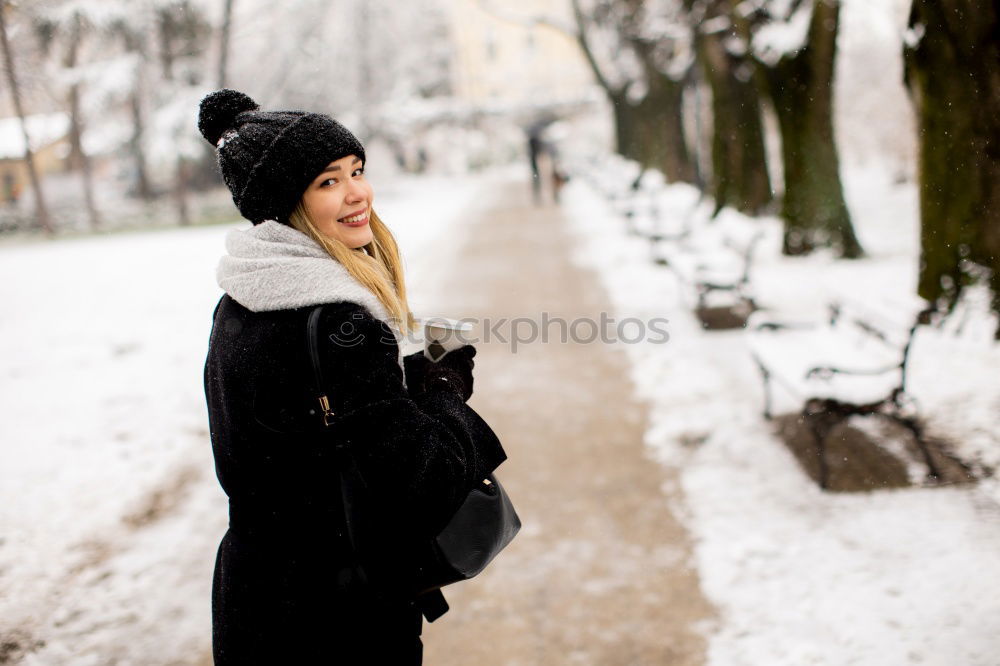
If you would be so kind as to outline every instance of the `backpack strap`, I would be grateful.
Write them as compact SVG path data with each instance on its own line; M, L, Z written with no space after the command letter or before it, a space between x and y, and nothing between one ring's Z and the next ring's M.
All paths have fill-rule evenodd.
M318 331L323 305L319 304L311 311L307 322L308 348L313 372L315 393L320 406L324 426L330 426L335 415L331 409L329 400L324 388L319 353Z
M340 497L340 511L350 551L353 572L343 575L345 582L356 582L365 583L367 578L359 560L357 545L357 528L353 517L356 512L353 507L353 498L359 489L354 479L359 477L359 473L344 443L334 442L334 451L337 462ZM335 415L331 409L329 399L324 386L319 351L319 325L324 304L319 304L310 312L307 323L307 342L314 381L314 391L321 408L322 422L325 428L333 425Z

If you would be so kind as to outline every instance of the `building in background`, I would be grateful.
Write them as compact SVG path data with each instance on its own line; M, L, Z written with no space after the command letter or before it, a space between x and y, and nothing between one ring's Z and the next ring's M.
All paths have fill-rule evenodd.
M453 39L456 46L453 74L453 89L457 97L478 105L503 104L518 106L551 103L557 101L573 102L583 98L593 82L592 74L575 39L564 31L549 25L533 22L539 17L568 27L572 26L572 15L568 0L505 0L502 4L469 0L449 3Z
M50 113L27 116L26 123L36 167L41 174L48 174L64 170L66 157L69 153L69 117L63 113ZM16 117L0 118L0 203L7 205L15 203L29 186L29 177L25 155L24 137L20 120Z
M529 137L586 114L591 114L603 100L594 85L588 63L572 35L573 21L568 0L511 0L502 4L472 0L443 0L437 4L445 22L449 49L447 95L409 100L404 108L394 105L382 106L380 128L396 127L392 140L397 161L405 170L459 173L492 165L519 162L528 165Z

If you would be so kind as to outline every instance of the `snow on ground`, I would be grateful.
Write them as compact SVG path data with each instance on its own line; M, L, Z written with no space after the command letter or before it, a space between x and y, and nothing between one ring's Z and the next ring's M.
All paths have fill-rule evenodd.
M166 569L154 566L158 558L182 558L194 548L211 555L210 541L220 538L225 518L201 525L206 533L161 543L138 571L107 565L141 536L146 513L159 513L168 500L155 497L155 489L210 478L212 466L206 447L207 425L199 379L215 292L211 269L221 244L222 227L169 232L134 233L2 248L0 292L6 305L0 324L0 336L9 351L0 362L0 401L6 409L0 435L0 525L4 540L0 550L0 611L5 639L12 633L21 645L45 641L33 663L103 663L89 648L102 638L100 624L126 622L135 631L144 605L157 602L139 595L140 605L122 603ZM177 626L160 628L181 651L191 646L185 638L202 633L207 611L202 598L178 606ZM156 637L136 631L136 644ZM77 657L68 661L60 649L70 649ZM84 594L85 605L72 601L77 592Z
M29 651L22 663L34 665L195 664L210 644L210 583L216 548L227 524L227 504L214 476L201 378L214 306L221 295L213 274L229 228L250 226L246 221L219 226L123 233L51 242L8 243L0 248L0 297L6 305L0 318L0 336L9 352L0 359L0 403L5 406L0 435L0 663ZM423 288L438 272L449 247L460 245L461 215L470 211L488 179L401 178L375 183L376 209L397 235L406 260L416 313Z
M439 285L454 262L453 257L462 244L461 239L467 227L462 224L465 218L475 214L485 187L495 179L503 179L510 169L495 169L479 177L425 176L417 178L395 177L384 182L373 180L375 191L374 208L394 233L404 256L408 293L411 309L419 317L448 316L444 313L426 310L426 303L431 302L433 285Z
M617 317L668 317L670 338L666 344L626 344L638 395L650 403L651 417L646 442L655 458L680 470L680 482L687 501L683 517L696 542L694 559L706 594L719 610L719 622L709 633L709 663L717 666L896 665L995 665L1000 641L1000 597L990 592L1000 581L1000 494L992 481L974 487L920 488L862 494L835 494L818 491L761 417L763 391L742 330L703 332L690 311L690 296L671 271L651 263L648 242L626 234L623 222L593 190L576 179L565 189L564 205L577 235L576 261L597 271L613 300ZM715 224L731 230L764 229L752 277L760 304L784 313L813 316L830 298L851 292L869 299L905 299L915 286L917 258L916 192L913 184L895 185L875 167L848 172L845 187L858 231L871 256L861 261L839 262L822 252L805 258L781 258L778 219L749 220L727 209ZM993 322L979 313L963 337L936 336L915 342L912 386L935 428L956 438L983 459L1000 456L1000 435L996 426L1000 392L994 370L1000 366L1000 350L986 334ZM660 206L668 223L691 213L702 222L710 210L687 185L672 185Z

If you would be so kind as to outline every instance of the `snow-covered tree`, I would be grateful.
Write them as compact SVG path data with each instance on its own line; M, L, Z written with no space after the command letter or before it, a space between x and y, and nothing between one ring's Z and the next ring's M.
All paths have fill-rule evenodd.
M726 0L684 0L693 31L699 69L711 92L712 104L712 177L707 185L716 202L717 211L727 205L752 215L760 212L772 201L772 190L768 172L763 125L759 79L756 75L757 63L751 55L746 34L736 27L740 14L748 9L746 3L736 4Z
M93 230L100 226L101 219L96 200L90 156L85 148L83 139L86 123L83 97L86 86L84 81L87 71L85 50L90 39L99 38L107 16L100 7L82 0L70 0L59 3L44 3L33 7L32 22L42 48L50 57L51 79L57 88L56 95L64 99L69 117L70 166L79 172L87 215Z
M35 200L35 216L42 230L51 235L52 229L45 200L43 187L35 164L25 120L26 114L23 107L20 84L17 73L13 51L11 47L7 21L8 11L8 0L0 0L0 50L3 56L4 66L4 79L9 88L12 104L21 124L24 147L24 156Z
M831 246L844 258L860 257L863 251L854 231L844 197L833 124L833 81L840 8L840 0L742 0L730 15L732 34L747 45L757 64L756 70L773 103L781 133L784 182L782 211L785 227L783 250L786 254L806 254L818 247Z
M87 0L45 0L34 7L34 24L41 41L54 56L49 64L56 97L65 97L71 120L72 161L82 168L85 182L89 180L88 142L104 153L124 148L132 165L131 191L148 200L166 187L176 194L180 221L188 221L185 193L189 176L188 163L202 155L194 140L197 102L204 89L205 63L212 32L200 0L105 0L99 3ZM86 200L93 219L96 213L93 195L88 183ZM181 120L177 118L179 101L185 100L191 107Z
M694 62L691 32L685 19L685 12L680 0L572 0L576 28L575 35L599 84L607 95L613 109L618 152L647 166L660 169L669 181L697 182L697 165L686 144L683 128L683 93Z
M404 110L409 101L449 96L451 76L450 69L454 54L443 0L415 3L392 3L387 0L292 0L282 4L262 0L240 0L233 9L234 32L230 42L229 79L234 87L245 91L266 108L300 108L328 112L347 123L363 140L380 131L380 116Z
M1000 76L997 65L1000 61L1000 9L994 0L913 0L905 49L905 77L918 117L921 232L920 296L931 300L944 299L954 305L962 288L987 269L993 294L993 309L1000 314Z

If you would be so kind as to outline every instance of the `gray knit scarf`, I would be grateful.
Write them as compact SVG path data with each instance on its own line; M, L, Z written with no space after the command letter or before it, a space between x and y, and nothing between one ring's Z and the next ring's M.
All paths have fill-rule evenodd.
M387 323L394 333L400 350L398 360L402 368L402 335L391 322L386 310L375 294L353 277L342 264L335 260L315 241L307 235L287 225L274 221L265 221L245 230L232 229L226 234L225 244L228 254L221 257L215 274L219 286L237 302L254 312L288 309L320 304L347 301L362 305L375 317Z

